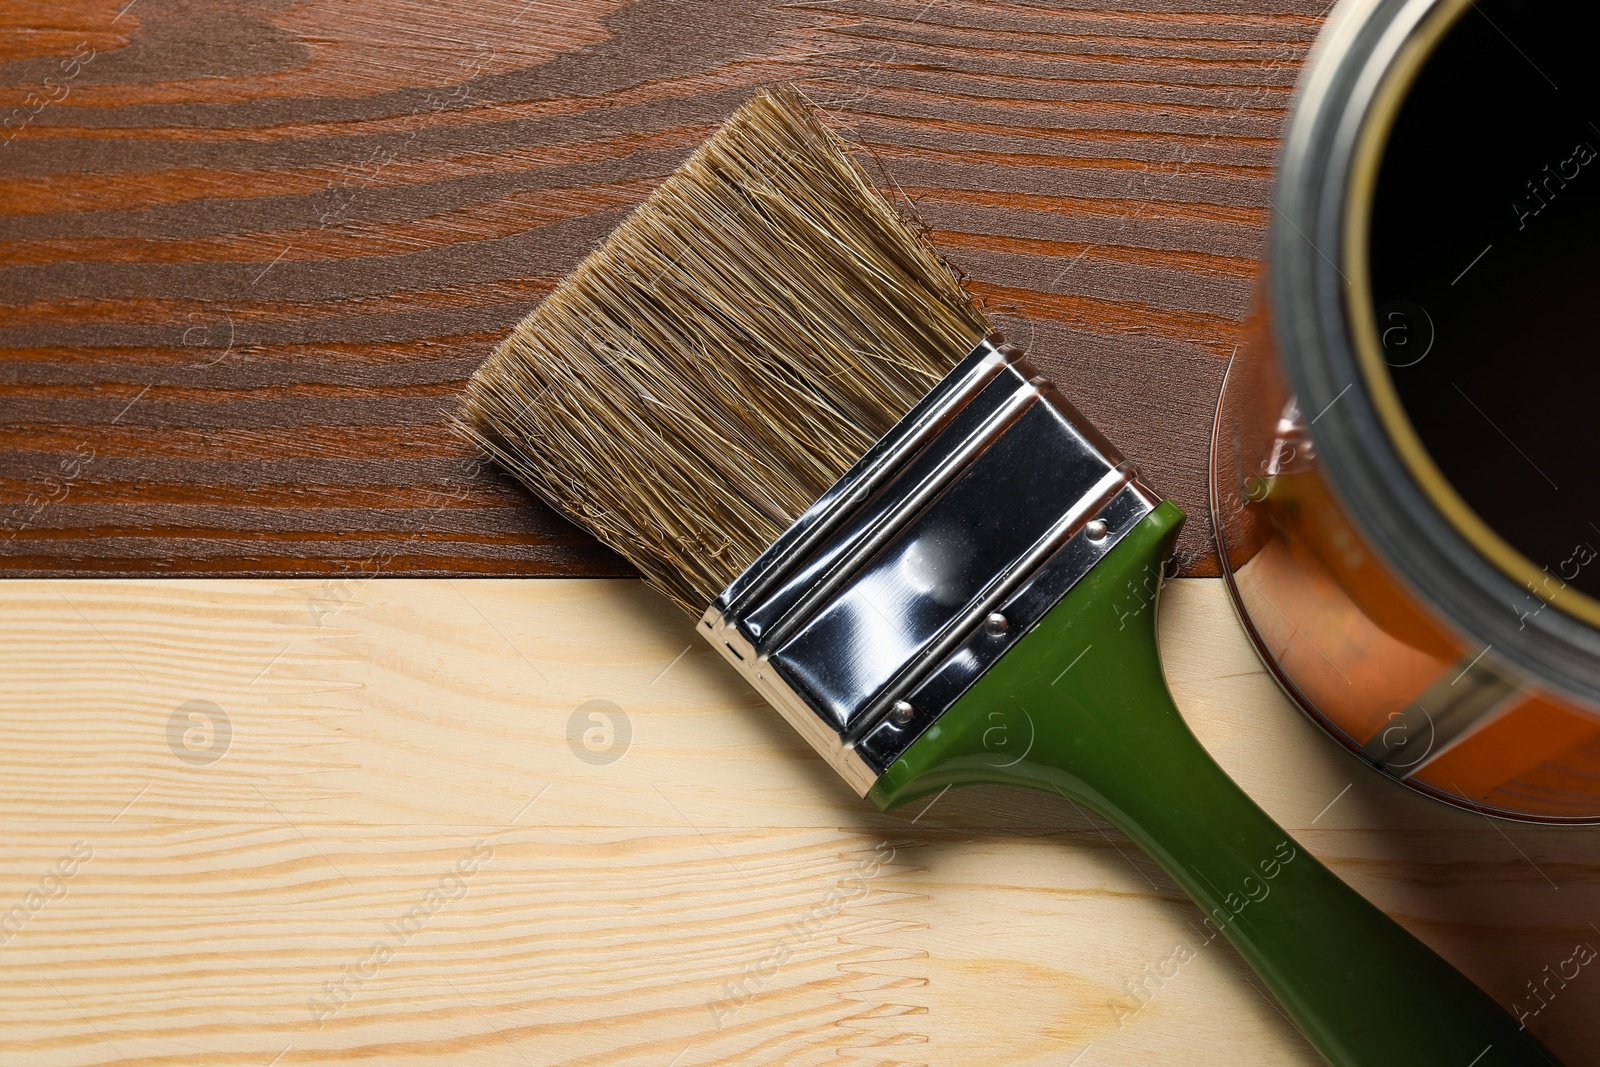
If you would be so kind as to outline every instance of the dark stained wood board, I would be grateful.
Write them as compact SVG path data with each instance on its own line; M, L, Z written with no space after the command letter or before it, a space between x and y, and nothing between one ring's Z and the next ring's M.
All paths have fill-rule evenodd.
M316 573L618 575L628 567L480 462L444 423L461 385L498 339L757 85L796 81L834 113L892 193L909 202L997 319L1104 432L1192 517L1179 550L1185 574L1215 574L1205 503L1209 422L1264 236L1274 152L1299 64L1315 35L1327 0L1125 0L1117 6L951 0L476 0L472 3L173 0L0 0L0 346L0 574L47 575Z

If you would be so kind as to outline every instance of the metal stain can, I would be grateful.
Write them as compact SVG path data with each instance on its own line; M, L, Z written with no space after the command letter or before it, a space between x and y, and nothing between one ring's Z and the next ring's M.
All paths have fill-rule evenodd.
M1329 17L1302 75L1277 177L1269 243L1253 309L1224 384L1213 435L1211 508L1223 569L1239 612L1262 657L1292 698L1339 741L1387 774L1433 797L1500 816L1555 822L1600 821L1600 289L1600 12L1592 3L1490 0L1344 0Z

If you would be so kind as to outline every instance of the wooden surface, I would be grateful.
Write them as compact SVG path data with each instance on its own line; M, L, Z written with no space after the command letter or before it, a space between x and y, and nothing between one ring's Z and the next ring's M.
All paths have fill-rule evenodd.
M958 791L891 817L872 813L691 632L691 623L634 581L53 581L0 582L0 842L0 1061L28 1065L302 1065L348 1063L486 1065L926 1064L958 1067L1314 1065L1317 1061L1225 944L1201 942L1199 912L1125 840L1060 799L999 790ZM1172 583L1162 604L1165 653L1179 705L1221 764L1310 850L1508 1005L1536 1006L1525 983L1545 981L1582 941L1600 945L1600 837L1595 830L1496 823L1422 799L1364 769L1286 705L1253 658L1214 579ZM1600 1065L1600 974L1584 968L1529 1023L1573 1067ZM1142 1004L1125 990L1148 970L1176 972Z
M1124 0L1115 6L982 0L490 0L364 4L353 0L0 0L0 472L0 574L621 574L622 564L488 471L446 429L441 415L490 346L758 84L795 80L829 108L923 220L1014 340L1027 344L1083 410L1194 517L1180 548L1186 574L1215 573L1204 508L1206 447L1215 397L1261 244L1274 149L1292 83L1328 0Z

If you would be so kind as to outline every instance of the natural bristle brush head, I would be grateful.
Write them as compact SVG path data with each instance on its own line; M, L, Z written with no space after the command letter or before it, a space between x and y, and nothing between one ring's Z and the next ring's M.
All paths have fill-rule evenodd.
M793 90L767 90L747 103L524 320L470 379L458 425L532 490L634 564L652 585L697 616L985 336L990 327L941 258L881 194L809 102Z
M764 91L743 106L523 320L470 380L457 424L534 492L630 560L653 586L698 618L696 628L863 796L910 743L1159 503L1120 456L1015 349L995 344L988 322L921 232L888 202L813 106L795 91Z

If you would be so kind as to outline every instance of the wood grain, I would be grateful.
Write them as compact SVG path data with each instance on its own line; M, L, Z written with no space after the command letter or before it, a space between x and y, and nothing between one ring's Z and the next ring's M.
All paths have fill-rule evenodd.
M1201 942L1197 910L1128 841L1061 800L1000 790L963 790L890 817L872 813L691 632L691 623L635 581L386 580L377 582L33 580L0 583L0 742L7 752L0 809L0 1045L9 1064L303 1066L338 1063L519 1065L920 1064L976 1067L1320 1064L1226 944ZM1528 990L1583 942L1600 943L1600 840L1591 829L1502 824L1425 800L1363 768L1287 705L1253 657L1216 580L1172 582L1162 606L1165 659L1182 711L1221 764L1310 850L1508 1005L1536 1006ZM1600 1065L1600 978L1586 968L1528 1022L1573 1067ZM1127 992L1184 944L1197 954L1141 1002ZM583 739L594 700L609 701L612 735ZM174 712L196 700L211 702L212 730Z
M923 218L1000 322L1193 519L1180 547L1185 573L1215 573L1205 514L1205 454L1215 397L1262 239L1273 154L1298 63L1314 37L1326 0L1128 0L1116 6L994 0L482 0L469 4L187 0L0 0L0 423L0 572L16 575L208 574L625 574L624 565L484 466L444 428L443 413L492 344L757 85L795 80L828 107L872 159L886 187Z

